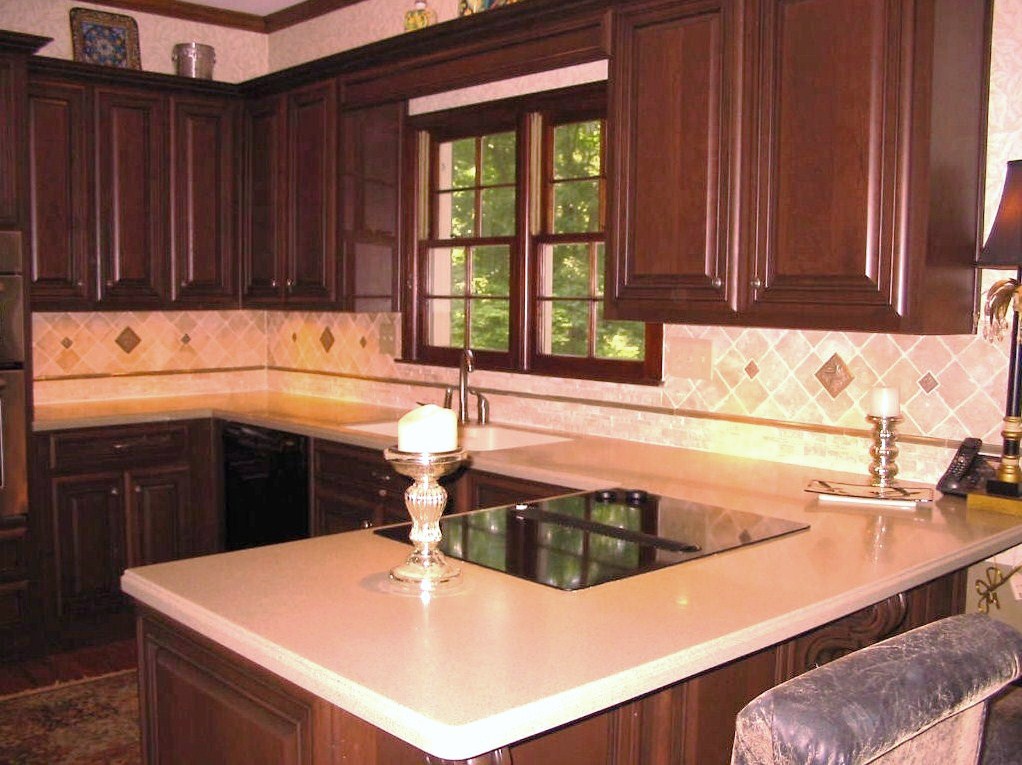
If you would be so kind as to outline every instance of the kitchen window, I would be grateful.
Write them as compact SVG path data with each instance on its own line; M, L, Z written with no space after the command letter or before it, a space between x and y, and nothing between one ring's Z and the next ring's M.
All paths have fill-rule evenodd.
M417 232L412 286L406 321L407 357L428 363L456 365L462 348L472 348L478 367L567 377L636 382L657 382L661 379L662 326L603 318L605 235L605 86L599 84L414 117L411 124L417 141L416 203L406 207L415 215L411 229Z

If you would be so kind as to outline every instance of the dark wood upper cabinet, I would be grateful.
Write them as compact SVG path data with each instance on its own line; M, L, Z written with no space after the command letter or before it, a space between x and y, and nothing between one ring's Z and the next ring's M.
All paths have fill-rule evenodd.
M246 110L245 142L246 202L244 233L244 280L243 303L253 306L327 308L336 307L335 264L337 257L337 81L330 80L250 102Z
M285 242L283 238L286 171L284 148L286 119L283 96L272 96L246 104L244 142L245 184L246 194L243 216L243 299L245 303L258 304L268 301L277 302L282 298L284 278L282 272Z
M927 333L969 333L974 320L974 261L979 239L991 9L988 0L750 0L722 3L691 4L692 12L670 11L677 3L648 3L619 13L610 83L613 139L611 146L612 199L609 313L618 318L805 328Z
M99 268L100 299L112 308L123 303L130 307L159 306L164 302L168 245L167 180L167 101L164 95L133 90L98 88L95 94L98 222L97 248Z
M735 317L731 190L733 145L736 134L735 90L740 62L741 22L740 4L734 0L712 3L661 2L624 9L615 20L608 123L611 192L608 228L610 247L618 256L609 260L609 296L617 315L652 320L694 316L715 323Z
M401 156L406 105L402 102L342 112L341 116L340 187L341 250L339 282L343 309L355 311L397 311L400 273L398 258L400 211Z
M0 54L0 228L14 228L20 226L21 220L22 187L19 181L21 177L21 163L18 148L21 144L21 116L24 110L23 106L25 74L24 56Z
M336 257L337 119L337 81L331 80L298 89L288 94L288 258L285 290L288 301L315 304L331 304L336 296L333 262Z
M236 132L238 128L237 103L234 99L176 96L171 98L171 150L172 294L175 303L234 306L238 305L237 255Z
M28 269L32 307L38 310L52 308L91 308L96 296L94 248L94 231L89 207L93 174L90 122L91 114L91 92L83 84L50 80L35 80L30 85L28 107L28 143L30 200L30 256Z

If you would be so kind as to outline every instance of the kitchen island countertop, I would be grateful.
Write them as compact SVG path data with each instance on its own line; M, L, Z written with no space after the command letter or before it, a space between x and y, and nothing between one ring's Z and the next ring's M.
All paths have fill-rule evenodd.
M430 754L452 759L466 758L536 734L733 660L1022 543L1022 525L1016 516L967 510L963 501L949 497L915 511L820 504L802 489L811 478L862 481L863 477L763 461L586 436L561 443L475 454L473 464L492 471L586 488L619 484L711 504L810 523L807 531L576 592L564 592L464 563L462 583L450 592L419 598L395 592L385 572L407 555L408 547L365 530L129 570L122 580L124 590L144 604ZM206 407L181 405L159 416L222 416L370 446L386 446L387 438L349 430L347 425L398 416L397 411L337 402L326 411L309 412L301 398L274 395L244 412L238 398ZM42 407L36 430L72 426L54 410ZM140 410L119 416L145 417Z

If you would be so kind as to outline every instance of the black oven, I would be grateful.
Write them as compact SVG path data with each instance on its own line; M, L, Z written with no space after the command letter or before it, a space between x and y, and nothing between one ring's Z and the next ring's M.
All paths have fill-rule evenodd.
M27 512L27 480L26 385L24 366L25 356L25 324L23 287L21 271L21 236L19 232L0 232L0 517L22 515Z

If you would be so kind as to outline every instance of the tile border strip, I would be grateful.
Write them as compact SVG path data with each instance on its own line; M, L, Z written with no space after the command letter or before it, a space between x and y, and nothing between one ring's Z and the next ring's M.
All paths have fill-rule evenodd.
M735 414L595 399L588 399L562 395L479 387L479 391L488 395L561 403L644 413L776 428L823 435L865 438L872 438L871 429L793 422ZM205 374L253 371L269 371L302 374L364 382L411 386L444 390L449 385L441 382L303 369L273 365L177 370L158 370L141 372L107 373L60 376L42 376L34 378L33 382L47 382ZM900 433L898 440L903 443L950 449L958 447L958 440Z

